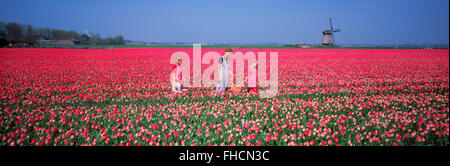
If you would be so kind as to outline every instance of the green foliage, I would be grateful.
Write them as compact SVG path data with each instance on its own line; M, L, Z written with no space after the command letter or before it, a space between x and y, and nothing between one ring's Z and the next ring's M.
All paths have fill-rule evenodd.
M0 36L10 42L16 43L23 42L27 43L34 44L43 37L49 40L59 40L72 39L80 41L84 45L124 45L125 43L123 35L119 35L112 37L108 37L104 39L97 33L91 36L85 34L81 34L75 31L69 30L71 31L57 29L43 28L36 28L31 25L25 25L14 22L6 23L0 22ZM45 43L40 47L52 47L57 44ZM72 48L72 46L54 46L60 48Z

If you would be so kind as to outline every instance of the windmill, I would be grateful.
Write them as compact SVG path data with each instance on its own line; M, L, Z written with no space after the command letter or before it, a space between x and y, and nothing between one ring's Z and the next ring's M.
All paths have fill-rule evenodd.
M330 16L330 29L328 30L323 31L323 36L321 45L324 46L333 46L335 42L334 41L334 37L333 33L335 32L339 32L342 30L338 29L334 30L332 25L332 21Z

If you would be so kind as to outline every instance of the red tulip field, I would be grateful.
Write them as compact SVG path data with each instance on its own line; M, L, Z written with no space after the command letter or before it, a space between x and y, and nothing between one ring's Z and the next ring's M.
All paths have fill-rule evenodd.
M422 146L449 146L449 50L367 49L234 49L234 52L278 52L278 92L275 98L261 98L255 93L228 91L223 95L217 95L214 88L187 87L188 91L181 93L172 93L169 76L172 71L170 60L171 54L178 51L186 52L192 57L192 49L176 48L73 49L0 49L0 146L210 146ZM223 53L223 49L202 49L203 54L209 51ZM210 66L202 63L202 70Z

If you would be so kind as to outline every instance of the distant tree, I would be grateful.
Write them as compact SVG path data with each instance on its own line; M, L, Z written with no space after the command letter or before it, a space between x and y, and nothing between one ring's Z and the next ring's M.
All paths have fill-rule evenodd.
M90 37L88 35L84 34L82 35L80 40L81 44L91 44L89 43Z
M100 40L102 41L97 43L99 44L114 45L121 45L125 44L124 39L122 35L117 35L119 36L111 37L109 36L102 40Z
M116 45L121 45L125 44L124 39L125 38L121 35L117 35L119 36L115 36L113 40L115 41L113 43Z
M5 29L6 29L8 35L7 36L8 40L12 42L19 42L22 38L22 26L20 24L13 22L12 23L8 23L5 25Z
M8 45L8 41L4 38L0 38L0 47L4 47Z
M41 35L46 37L48 37L44 35L44 28L37 28L36 32L37 30L37 33L35 34Z
M52 40L75 39L80 41L83 44L87 44L96 45L101 44L116 45L120 45L125 44L124 36L120 35L113 37L109 36L103 39L97 32L91 35L77 33L76 31L69 31L56 29L44 28L35 28L31 25L27 25L15 23L16 22L6 23L0 22L0 35L8 41L13 42L23 42L34 43L37 35L43 36L48 39Z
M26 28L27 29L26 32L26 41L31 43L35 42L35 35L33 29L34 28L30 25L27 25Z
M51 31L50 28L46 28L44 29L43 30L43 34L41 35L44 35L47 39L51 39L54 37L51 35Z
M112 45L114 43L114 39L109 36L107 38L103 39L103 44Z
M52 38L56 40L71 39L75 39L79 40L81 39L81 35L74 31L68 31L52 29L51 32L51 36L54 37Z
M81 35L78 33L74 31L68 31L67 33L66 31L67 38L65 39L72 39L81 40Z
M54 40L59 40L63 39L62 32L61 30L51 29L51 36L52 36Z
M103 44L101 36L97 33L95 33L91 36L90 40L90 44L93 45L99 44Z
M5 37L6 32L4 31L6 31L5 28L5 24L2 22L0 22L0 35L1 37Z

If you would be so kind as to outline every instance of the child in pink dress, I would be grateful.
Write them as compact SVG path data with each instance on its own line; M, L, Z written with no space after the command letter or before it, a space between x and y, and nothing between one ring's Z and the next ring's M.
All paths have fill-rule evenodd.
M256 61L257 62L253 63L251 67L252 69L248 71L249 75L247 79L248 81L248 90L250 93L257 92L257 70L258 62Z
M182 91L181 87L182 88L181 84L182 78L182 71L181 67L182 59L180 58L177 59L177 64L176 64L171 68L176 70L175 71L171 76L172 84L172 92L180 92Z

